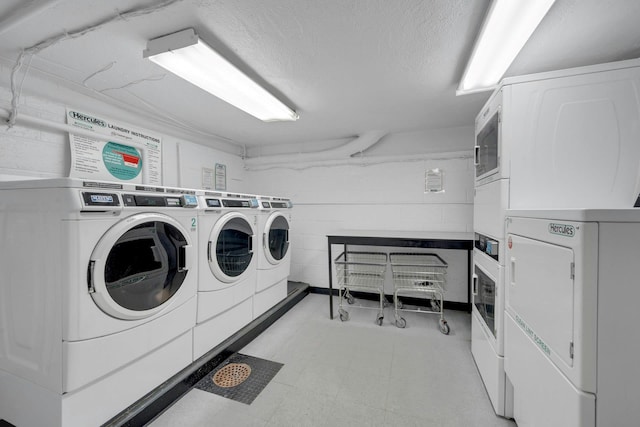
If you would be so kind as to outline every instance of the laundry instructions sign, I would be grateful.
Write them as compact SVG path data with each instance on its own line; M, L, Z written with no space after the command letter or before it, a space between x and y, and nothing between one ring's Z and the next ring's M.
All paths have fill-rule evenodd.
M112 120L95 114L67 108L67 124L78 128L78 132L69 132L71 157L70 177L111 181L124 181L136 183L161 185L161 137L153 132L128 124Z

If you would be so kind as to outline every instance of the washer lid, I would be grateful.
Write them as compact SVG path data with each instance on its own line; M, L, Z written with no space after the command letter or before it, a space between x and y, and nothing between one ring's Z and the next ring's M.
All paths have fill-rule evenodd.
M91 255L88 274L89 290L94 301L105 313L120 319L131 320L149 317L161 311L180 289L188 273L191 245L188 238L188 234L180 224L172 218L164 215L152 213L144 213L131 216L113 226L100 240Z

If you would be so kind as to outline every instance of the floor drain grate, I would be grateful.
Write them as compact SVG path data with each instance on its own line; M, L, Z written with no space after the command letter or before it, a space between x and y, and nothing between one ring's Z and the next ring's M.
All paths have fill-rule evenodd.
M269 383L281 368L283 364L239 353L234 353L221 363L212 372L205 374L195 386L196 389L205 391L249 405Z
M242 363L230 363L219 370L213 375L212 380L214 384L220 387L225 388L235 387L236 386L243 383L251 375L251 368L249 365Z

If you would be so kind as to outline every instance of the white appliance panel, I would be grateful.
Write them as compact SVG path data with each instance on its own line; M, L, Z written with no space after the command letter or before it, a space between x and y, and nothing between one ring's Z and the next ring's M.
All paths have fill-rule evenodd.
M193 356L194 360L198 359L248 324L253 320L253 298L249 298L231 309L224 312L219 315L196 325L193 331Z
M0 225L3 242L0 246L0 270L3 276L0 290L0 369L17 375L27 380L36 382L52 390L60 391L62 387L59 369L62 364L62 352L60 347L63 334L63 293L55 286L32 286L32 284L41 282L47 275L52 278L64 277L63 262L58 251L47 254L42 247L27 244L16 230L33 230L36 235L52 230L59 230L61 224L55 219L13 204L9 201L6 205L0 202ZM64 251L68 246L64 240L59 251ZM59 234L49 235L55 239ZM32 259L39 259L35 264Z
M509 297L508 302L509 306L516 315L516 319L522 319L538 338L540 346L547 351L550 358L552 350L568 366L574 365L570 351L574 341L574 254L571 249L515 235L508 236L510 270L508 284Z
M596 392L596 345L598 282L598 223L548 219L508 217L507 223L506 309L521 327L578 389L588 392ZM571 280L572 269L574 276Z
M638 303L640 299L640 287L637 282L640 275L640 264L637 257L640 252L640 223L604 223L600 222L599 227L598 309L597 392L597 426L632 425L640 419L640 411L638 386L640 382L640 370L637 365L640 358L640 329L638 325ZM640 217L640 211L636 210L636 215Z
M203 322L227 310L252 297L255 291L255 277L256 273L252 272L246 279L241 281L233 286L214 291L202 291L198 293L197 323Z
M142 397L149 391L158 386L189 364L192 359L192 351L191 346L193 339L191 329L158 349L134 361L111 375L89 385L85 388L74 393L65 394L62 403L62 427L81 427L93 425L100 425L114 416L133 402ZM86 408L93 408L89 412ZM127 387L122 386L127 383Z
M509 179L500 179L480 186L476 186L474 200L474 211L473 226L475 232L487 235L496 239L504 239L504 228L505 210L509 208Z
M534 206L556 208L633 208L640 189L640 77L640 67L629 68L532 81L512 85L513 135L519 148L511 153L511 208L524 209Z
M166 344L166 336L173 337L179 336L191 330L195 324L196 300L195 294L188 302L150 323L142 325L135 329L88 340L69 342L63 342L63 350L64 366L69 367L63 371L63 389L65 393L73 391L112 372L134 360L139 358ZM105 352L105 348L118 350Z
M287 280L286 278L268 288L256 293L254 297L253 317L256 318L263 314L287 297Z
M510 411L505 401L505 384L506 378L504 368L504 358L496 353L494 338L488 334L486 326L481 318L476 311L473 311L471 318L471 330L472 334L471 343L471 352L479 372L492 405L496 414L503 416L511 416Z
M570 427L595 427L596 399L594 394L584 392L576 388L519 326L511 314L507 313L505 317L505 372L513 386L514 417L519 427L534 427L547 426ZM614 425L606 423L602 426Z
M257 282L256 291L259 293L267 289L275 284L287 279L289 275L289 270L285 268L276 268L272 269L257 269Z
M24 379L0 370L0 417L17 426L77 427L96 426L101 425L116 415L125 407L138 399L189 364L191 360L192 331L188 331L164 345L156 351L150 353L132 362L113 374L100 379L77 391L61 395Z

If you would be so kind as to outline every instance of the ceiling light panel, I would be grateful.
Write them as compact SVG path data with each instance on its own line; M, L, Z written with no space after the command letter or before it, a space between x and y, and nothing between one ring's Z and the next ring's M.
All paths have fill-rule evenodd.
M263 121L296 121L299 116L291 109L245 74L206 44L198 37L193 29L188 29L175 33L148 41L143 56L173 73L232 105Z
M555 0L494 0L486 17L456 94L463 94L491 90L497 85L513 61L553 4Z

